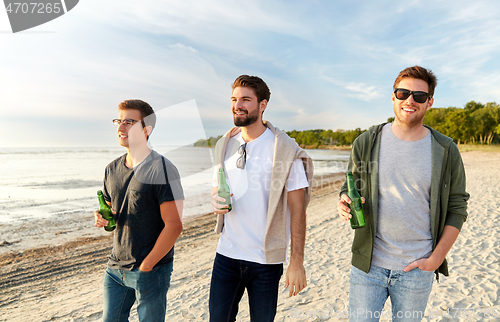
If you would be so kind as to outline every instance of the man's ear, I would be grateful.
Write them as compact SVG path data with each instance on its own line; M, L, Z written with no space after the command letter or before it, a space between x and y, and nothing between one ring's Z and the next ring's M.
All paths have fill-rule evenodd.
M143 128L143 129L146 136L149 137L149 135L151 135L153 129L151 125L149 125Z
M426 111L430 109L433 105L434 101L434 98L429 98L428 103L426 110Z
M267 106L268 102L265 98L264 100L262 100L259 104L259 108L261 112L261 114L264 112Z

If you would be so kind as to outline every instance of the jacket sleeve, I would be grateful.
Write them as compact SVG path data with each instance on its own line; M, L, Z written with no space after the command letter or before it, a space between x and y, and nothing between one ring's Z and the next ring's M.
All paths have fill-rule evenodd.
M347 167L347 171L345 172L353 172L353 177L355 181L357 180L359 175L357 170L362 162L360 152L363 150L361 146L362 144L362 136L359 136L359 137L355 139L352 146L350 156ZM339 197L343 194L347 194L347 183L345 180L340 190Z
M456 145L452 144L449 151L450 163L449 165L451 170L449 186L449 195L447 204L446 214L446 218L445 225L449 225L455 227L460 230L467 217L467 202L469 198L469 195L466 191L466 179L463 161Z

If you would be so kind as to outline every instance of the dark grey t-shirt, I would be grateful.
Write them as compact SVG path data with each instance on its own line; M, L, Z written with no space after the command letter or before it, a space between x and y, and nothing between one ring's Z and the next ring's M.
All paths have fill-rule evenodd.
M167 159L153 150L144 161L133 169L126 167L125 162L126 154L116 159L106 167L104 181L103 194L106 201L111 202L113 209L117 212L115 216L116 226L114 233L113 248L108 263L109 268L131 270L139 266L152 249L159 235L165 226L161 217L160 206L163 202L184 199L179 173L174 165ZM173 260L174 247L158 263L158 265L169 263Z

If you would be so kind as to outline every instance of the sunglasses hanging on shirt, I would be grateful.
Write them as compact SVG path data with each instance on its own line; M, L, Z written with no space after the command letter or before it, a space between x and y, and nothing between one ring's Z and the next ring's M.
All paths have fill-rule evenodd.
M246 164L246 147L247 143L243 143L238 149L238 153L241 154L239 158L236 161L236 167L240 169L244 169Z

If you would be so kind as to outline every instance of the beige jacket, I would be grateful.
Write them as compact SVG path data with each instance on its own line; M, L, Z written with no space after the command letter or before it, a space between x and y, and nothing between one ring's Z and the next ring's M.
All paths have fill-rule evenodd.
M268 208L267 222L264 246L265 256L268 263L282 262L286 260L287 245L286 234L287 192L288 176L294 160L299 158L302 159L309 185L305 190L305 209L309 203L312 190L313 164L311 159L304 150L300 148L298 144L284 132L274 127L269 121L263 121L264 125L270 129L274 134L276 139L274 152L273 171L271 175L271 187ZM216 165L216 172L222 166L227 146L229 139L240 132L240 128L236 127L228 131L217 143L215 151ZM224 225L224 215L218 215L217 222L215 229L215 233L221 233ZM279 186L275 185L274 182L280 182Z

